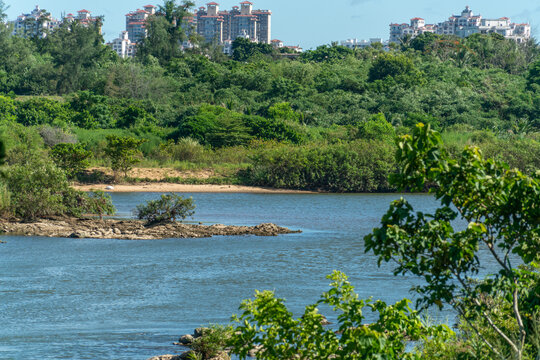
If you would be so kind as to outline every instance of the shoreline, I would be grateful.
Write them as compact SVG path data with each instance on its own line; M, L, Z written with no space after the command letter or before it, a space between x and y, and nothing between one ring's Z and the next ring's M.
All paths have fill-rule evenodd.
M100 184L91 185L75 184L71 186L75 189L83 191L100 190L107 192L116 193L156 192L160 192L165 193L169 192L192 193L244 193L267 194L317 194L320 192L298 190L278 189L259 187L235 185L223 185L201 184L192 185L190 184L181 184L161 182L157 183L152 183L131 184L120 184L116 185ZM114 188L110 190L105 189L110 186Z

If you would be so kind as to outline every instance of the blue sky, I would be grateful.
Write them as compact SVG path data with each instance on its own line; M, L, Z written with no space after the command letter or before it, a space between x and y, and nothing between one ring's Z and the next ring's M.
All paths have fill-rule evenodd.
M435 0L336 0L332 1L310 0L251 0L254 4L254 8L268 9L272 10L272 38L280 39L288 45L300 45L306 49L313 48L319 45L351 38L365 39L376 37L388 38L388 25L392 22L408 22L410 18L418 16L426 19L427 23L436 23L444 20L454 13L458 13L468 4L473 11L489 18L508 16L515 22L529 22L532 26L533 34L540 39L540 2L536 0L514 0L510 1L494 0L466 0L462 2ZM3 0L10 7L7 12L11 20L22 13L31 11L37 3L56 17L60 17L62 12L74 12L83 8L91 11L95 15L105 15L105 23L103 29L106 41L115 38L124 29L126 13L147 4L155 4L154 0L91 0ZM237 4L242 0L215 0L220 4L222 9L229 9ZM209 1L196 1L197 8Z

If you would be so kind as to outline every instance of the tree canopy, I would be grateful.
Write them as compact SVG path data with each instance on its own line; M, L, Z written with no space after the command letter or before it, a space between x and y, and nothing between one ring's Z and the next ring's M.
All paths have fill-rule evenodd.
M424 283L413 288L419 294L418 305L427 307L434 305L442 308L446 304L452 306L469 325L488 348L494 358L506 359L508 353L517 359L526 358L540 349L534 342L533 324L540 309L539 276L538 270L532 272L527 266L537 266L540 256L540 180L538 173L528 176L515 169L509 169L507 165L491 159L485 159L478 148L468 147L454 160L443 149L440 135L421 123L415 126L414 133L400 137L397 151L398 171L391 180L400 190L423 191L429 186L441 206L432 214L415 211L412 205L403 198L393 203L381 222L381 226L365 238L366 251L372 251L379 259L379 263L392 261L396 263L394 274L412 274L422 278ZM500 270L484 278L477 277L489 255ZM458 219L467 223L466 229L458 230L454 222ZM488 336L491 331L496 336Z
M155 15L150 16L146 23L147 37L141 41L137 49L137 56L142 59L148 59L148 55L158 60L164 65L174 58L181 56L183 42L187 40L189 33L194 31L187 22L187 18L191 15L190 10L194 7L195 3L187 0L183 0L181 4L177 4L177 0L165 0L163 5L159 5L158 9Z

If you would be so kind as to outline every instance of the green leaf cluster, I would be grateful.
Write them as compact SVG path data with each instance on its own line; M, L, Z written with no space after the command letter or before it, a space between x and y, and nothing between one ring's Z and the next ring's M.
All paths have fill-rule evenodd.
M298 124L291 124L284 120L277 118L265 118L258 116L246 115L220 107L214 106L202 106L198 111L197 115L187 117L178 130L176 136L181 137L189 137L197 140L202 144L218 148L228 146L245 145L254 139L286 141L287 142L298 143L303 140L303 135Z
M80 173L86 169L89 165L89 159L92 155L91 151L87 151L81 144L61 143L54 146L51 150L51 157L58 167L62 169L65 172L68 179L73 179Z
M122 172L126 178L128 173L135 164L139 162L142 154L138 147L142 145L146 140L142 139L138 139L131 137L123 137L115 135L109 135L107 138L107 146L105 149L105 153L111 161L111 167L114 172Z
M178 217L182 220L194 214L195 205L192 198L185 198L172 192L171 194L163 194L160 199L148 201L146 204L139 205L134 214L141 220L146 220L148 224L154 224L168 222L174 222Z
M103 215L113 215L116 213L116 209L112 202L111 196L108 194L100 190L91 190L88 194L86 201L86 209L89 214L94 214L99 216L100 220L103 219Z
M422 278L424 283L413 288L419 294L418 305L427 307L433 305L443 308L445 304L452 306L469 325L494 357L501 358L507 354L522 359L534 352L531 329L532 315L540 310L538 304L540 297L538 293L526 302L521 297L524 292L530 295L530 289L538 289L538 273L532 283L518 265L533 265L540 260L540 179L537 174L528 176L495 160L485 159L478 148L468 146L456 159L449 157L442 145L441 136L422 123L415 126L414 133L400 137L396 158L399 170L390 180L399 190L422 191L428 188L440 202L439 208L432 214L419 213L403 198L393 203L381 222L381 226L365 237L366 251L373 252L379 259L379 263L392 261L396 263L395 274L412 274ZM499 268L498 272L482 279L477 278L488 255ZM460 232L454 228L457 218L469 225ZM501 308L511 325L504 324L497 310ZM483 326L473 323L482 318ZM488 337L485 332L492 332L496 336Z
M263 43L253 42L251 40L239 37L233 41L232 46L232 58L236 61L246 61L251 58L258 55L271 55L274 51L272 45Z
M386 142L371 140L359 140L349 143L320 146L316 143L303 146L283 145L261 149L254 153L251 160L252 164L241 174L242 181L250 185L292 189L315 190L338 192L382 192L392 190L387 180L389 175L394 171L393 146Z
M80 217L86 213L111 214L115 212L109 198L94 194L89 195L71 188L65 172L48 159L35 156L25 161L11 166L3 171L3 177L8 195L9 207L4 216L12 216L26 221L30 221L45 217L58 216L67 216Z
M246 359L251 349L257 349L256 355L257 359L276 360L297 358L318 360L329 359L421 359L420 353L407 350L407 344L412 342L430 338L441 340L453 338L453 333L446 325L430 326L423 323L418 313L410 308L408 300L402 300L391 306L381 301L363 300L359 298L343 273L335 271L329 278L332 282L329 291L322 294L321 299L314 304L306 307L302 316L296 320L284 304L284 299L276 298L274 293L269 291L256 292L254 300L245 300L240 307L242 315L235 317L237 325L231 339L232 351L242 359ZM337 313L337 332L323 325L323 318L318 309L323 306ZM366 323L366 316L375 317L374 322Z

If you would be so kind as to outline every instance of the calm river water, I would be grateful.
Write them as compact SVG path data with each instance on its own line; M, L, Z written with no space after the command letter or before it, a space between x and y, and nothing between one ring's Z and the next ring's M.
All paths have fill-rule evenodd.
M407 292L416 279L405 277L394 277L389 266L378 268L373 254L365 254L362 237L378 224L391 201L400 195L318 195L244 194L192 194L197 206L194 220L198 222L249 225L270 222L300 230L304 233L274 237L216 237L209 239L178 239L142 241L73 239L29 237L1 237L8 243L0 245L0 359L146 359L151 356L181 351L171 343L200 325L228 322L242 300L251 297L255 289L274 289L278 296L286 298L290 308L298 315L307 304L313 303L328 286L326 275L336 268L346 273L362 298L371 296L391 302L411 295ZM136 205L160 195L153 193L138 194L114 194L113 199L120 215L128 216ZM434 199L426 195L406 195L419 210L428 211L436 206Z

